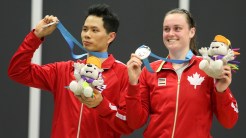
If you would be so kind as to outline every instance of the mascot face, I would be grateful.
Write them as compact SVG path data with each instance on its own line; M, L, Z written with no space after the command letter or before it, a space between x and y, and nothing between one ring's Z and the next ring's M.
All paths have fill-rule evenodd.
M98 67L93 64L86 64L81 70L80 74L90 78L97 79L99 75L99 73L103 71L103 70L98 68Z
M208 48L208 53L210 56L219 55L226 55L229 48L225 43L219 42L212 42L210 45L209 50Z

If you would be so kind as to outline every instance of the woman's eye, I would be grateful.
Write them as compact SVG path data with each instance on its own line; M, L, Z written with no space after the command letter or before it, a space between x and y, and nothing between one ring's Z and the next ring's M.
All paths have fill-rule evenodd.
M180 31L182 29L180 27L176 27L175 29L176 31Z
M169 28L165 28L163 29L165 32L169 32L171 30Z

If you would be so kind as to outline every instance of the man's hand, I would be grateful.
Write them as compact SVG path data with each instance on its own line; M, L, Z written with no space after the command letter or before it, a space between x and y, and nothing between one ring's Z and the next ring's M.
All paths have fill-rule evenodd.
M34 33L38 38L41 38L51 34L56 28L56 24L59 22L58 18L52 15L48 16L50 15L47 15L36 25ZM47 27L43 27L46 25L50 23L54 22L56 23Z
M98 90L94 89L94 91L93 89L94 93L93 97L85 97L84 94L82 94L79 96L74 95L79 99L80 103L81 102L87 106L89 108L93 108L99 105L103 99L102 95Z

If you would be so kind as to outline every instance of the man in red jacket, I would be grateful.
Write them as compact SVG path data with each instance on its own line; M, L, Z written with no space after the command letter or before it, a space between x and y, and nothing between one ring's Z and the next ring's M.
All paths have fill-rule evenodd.
M126 67L124 64L118 61L110 54L105 58L99 58L102 64L101 66L103 70L102 75L104 79L104 86L101 93L96 91L93 98L86 98L82 95L76 97L70 90L63 88L66 86L74 79L74 61L65 61L46 64L41 66L30 62L35 51L44 40L44 38L53 32L56 28L56 24L46 27L42 27L52 22L58 22L58 18L54 16L50 16L46 15L37 25L36 28L27 35L14 55L11 60L8 72L10 78L18 82L28 86L50 91L54 97L54 115L52 125L51 138L73 138L77 137L84 138L114 138L119 137L123 134L129 134L133 130L129 128L126 122L125 111L125 102L124 98L128 84L128 77ZM81 34L83 45L88 51L99 52L107 52L109 46L115 39L119 24L118 16L112 12L106 4L90 6L83 26ZM86 60L78 60L77 63L86 63Z

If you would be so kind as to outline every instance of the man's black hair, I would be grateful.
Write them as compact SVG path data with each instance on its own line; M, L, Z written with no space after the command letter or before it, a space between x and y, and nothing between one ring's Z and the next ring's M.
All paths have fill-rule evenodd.
M117 33L119 25L119 20L118 16L114 13L113 12L109 7L107 4L99 4L95 5L91 5L93 6L89 7L88 12L86 17L93 15L98 17L102 17L103 23L104 23L103 25L106 30L107 33L114 32L116 32Z

